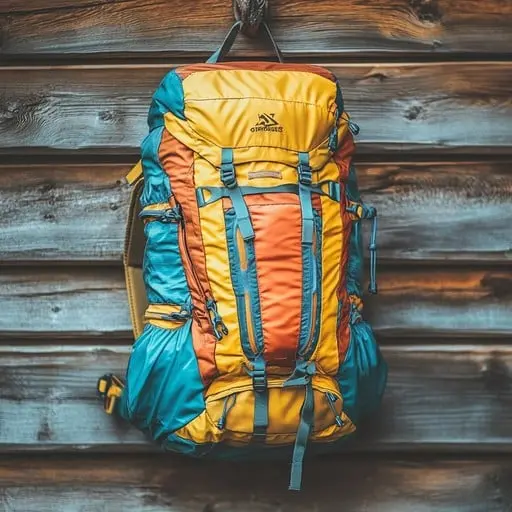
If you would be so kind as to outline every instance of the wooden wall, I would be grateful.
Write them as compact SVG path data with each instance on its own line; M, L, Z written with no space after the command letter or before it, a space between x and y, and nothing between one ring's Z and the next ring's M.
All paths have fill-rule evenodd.
M104 415L95 396L95 378L105 370L124 371L132 339L121 262L121 249L129 189L119 181L136 158L151 94L165 72L174 64L204 59L219 44L232 20L229 1L145 0L0 0L0 486L0 503L6 511L266 512L338 511L419 512L428 511L501 512L512 508L512 3L500 0L271 0L272 26L287 60L325 64L339 76L350 113L362 129L358 141L359 174L364 196L380 211L379 296L369 299L367 309L390 367L388 390L379 417L365 428L350 453L307 464L303 494L286 493L287 465L221 464L162 457L137 432ZM244 40L236 46L235 58L268 56L262 44Z

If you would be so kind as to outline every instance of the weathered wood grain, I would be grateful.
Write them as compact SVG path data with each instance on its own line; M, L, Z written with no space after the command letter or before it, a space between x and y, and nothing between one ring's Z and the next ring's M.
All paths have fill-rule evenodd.
M415 64L335 65L329 66L338 76L344 89L347 109L361 126L360 154L395 151L484 153L511 153L512 101L510 93L512 78L512 64L508 62L452 62L441 64ZM82 152L96 154L100 152L138 154L139 144L147 132L146 119L152 93L170 65L109 66L18 68L3 68L0 72L0 81L3 86L0 95L0 153L53 152Z
M309 461L305 466L303 489L301 494L286 492L288 467L286 463L259 464L217 463L151 456L106 458L92 457L61 458L26 458L0 463L0 501L9 506L6 510L29 512L69 512L87 509L99 512L133 510L140 512L327 512L342 510L346 512L422 512L430 511L471 512L502 512L512 507L512 464L507 459L457 460L380 459L328 457Z
M512 260L512 162L459 162L455 163L360 163L358 170L360 185L365 201L376 206L379 212L378 244L380 261L479 262L506 264ZM119 181L131 166L121 164L99 165L61 165L0 166L0 201L2 205L0 239L0 263L37 264L42 262L117 263L121 260L130 188Z
M328 55L403 52L419 54L458 52L509 53L512 42L511 31L512 9L509 3L497 0L441 0L433 2L425 0L375 0L364 2L349 0L343 3L335 1L276 0L271 3L271 24L278 42L289 57L306 54ZM31 0L20 3L13 0L4 0L0 6L1 39L0 54L4 56L116 53L134 56L156 54L168 56L197 55L205 56L218 46L233 21L231 3L212 0L191 3L185 0L162 1L152 0L143 3L135 0L116 1L56 0L49 2ZM238 46L247 54L262 53L263 44L244 41Z
M366 316L381 337L404 338L434 336L509 336L512 332L512 273L508 270L439 270L426 268L422 270L404 268L400 270L384 269L379 272L379 296L367 297ZM52 339L104 334L107 338L128 336L131 329L122 267L62 268L45 267L37 268L12 267L0 274L0 336L34 336Z
M446 344L442 346L385 346L382 351L389 365L389 381L383 405L377 416L362 427L359 438L350 449L372 453L376 451L413 451L512 453L512 347L503 345L477 346L466 345L456 346ZM129 352L128 346L109 347L104 345L78 346L67 345L45 346L0 347L0 452L32 450L153 451L157 448L145 440L143 434L117 419L105 414L96 395L95 387L98 376L111 371L124 375Z

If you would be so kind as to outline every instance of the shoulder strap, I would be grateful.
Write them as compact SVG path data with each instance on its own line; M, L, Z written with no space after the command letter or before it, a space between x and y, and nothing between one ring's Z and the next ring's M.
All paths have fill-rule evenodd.
M142 271L142 267L145 243L143 223L139 217L141 209L140 202L140 197L142 192L144 181L141 175L133 181L133 187L130 199L126 230L123 261L131 319L135 338L141 334L144 325L143 320L145 311L148 305Z

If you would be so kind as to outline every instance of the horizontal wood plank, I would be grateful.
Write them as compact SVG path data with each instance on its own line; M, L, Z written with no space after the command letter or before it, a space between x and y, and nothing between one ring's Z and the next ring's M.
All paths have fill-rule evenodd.
M509 263L512 259L512 238L509 233L512 222L512 162L460 162L456 163L360 163L358 169L360 187L366 202L377 207L379 214L378 244L380 261L477 262ZM2 205L0 239L0 263L35 264L43 262L117 263L121 261L130 188L120 182L130 165L111 164L107 165L45 165L0 167L0 201Z
M512 79L512 62L474 62L466 63L422 64L329 65L340 79L344 91L347 109L361 128L359 149L361 154L395 151L428 152L435 151L473 153L511 153L512 105L510 86ZM6 68L0 69L0 81L3 85L2 104L0 108L0 153L55 152L113 153L138 154L140 142L147 133L146 119L152 93L170 66L137 66Z
M329 55L372 53L445 54L451 52L508 53L512 44L511 24L512 8L509 3L498 0L475 1L443 0L432 2L424 0L375 0L363 2L350 0L341 3L333 0L309 1L276 0L271 3L271 25L277 41L289 57L306 54ZM19 2L7 0L0 5L1 40L0 53L3 57L74 54L95 55L104 53L137 56L151 54L170 56L199 55L203 58L218 46L233 21L231 2L171 0L167 2L127 0L115 2L80 0L54 0L50 3L39 0ZM265 46L261 43L244 40L236 47L245 55L261 54Z
M427 268L423 270L407 269L398 270L384 269L379 272L379 295L367 297L365 315L380 336L398 338L434 336L474 336L487 335L508 337L512 332L512 286L512 273L507 270L436 270ZM100 335L117 338L129 335L131 328L122 267L70 268L33 268L11 267L8 272L3 271L0 275L0 336L35 336L49 338Z
M384 346L383 353L389 365L388 388L379 414L360 429L360 436L349 449L366 452L435 450L439 452L512 452L512 347L503 345L481 346L446 346ZM0 452L32 450L147 451L157 450L155 445L146 441L142 433L116 418L105 414L95 391L97 378L105 372L116 372L123 376L129 353L128 346L109 347L105 345L77 346L66 345L50 346L0 346Z
M206 461L192 461L170 457L62 457L56 458L24 458L0 463L0 502L10 504L8 510L28 512L66 512L82 510L82 506L98 512L133 510L140 512L320 512L330 512L341 509L346 512L419 512L437 510L456 512L502 512L512 507L512 465L509 460L497 459L469 460L365 459L349 457L325 457L309 461L305 466L302 493L286 492L288 463L247 464L243 463L214 463Z

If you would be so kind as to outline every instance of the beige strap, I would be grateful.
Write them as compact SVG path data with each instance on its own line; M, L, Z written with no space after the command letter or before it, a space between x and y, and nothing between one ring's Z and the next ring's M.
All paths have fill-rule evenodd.
M141 210L140 201L139 201L143 188L144 181L141 174L133 183L133 189L131 194L127 222L123 262L124 266L129 306L134 335L136 339L142 332L144 325L144 314L148 305L142 271L145 242L144 229L144 225L142 221L138 216Z

